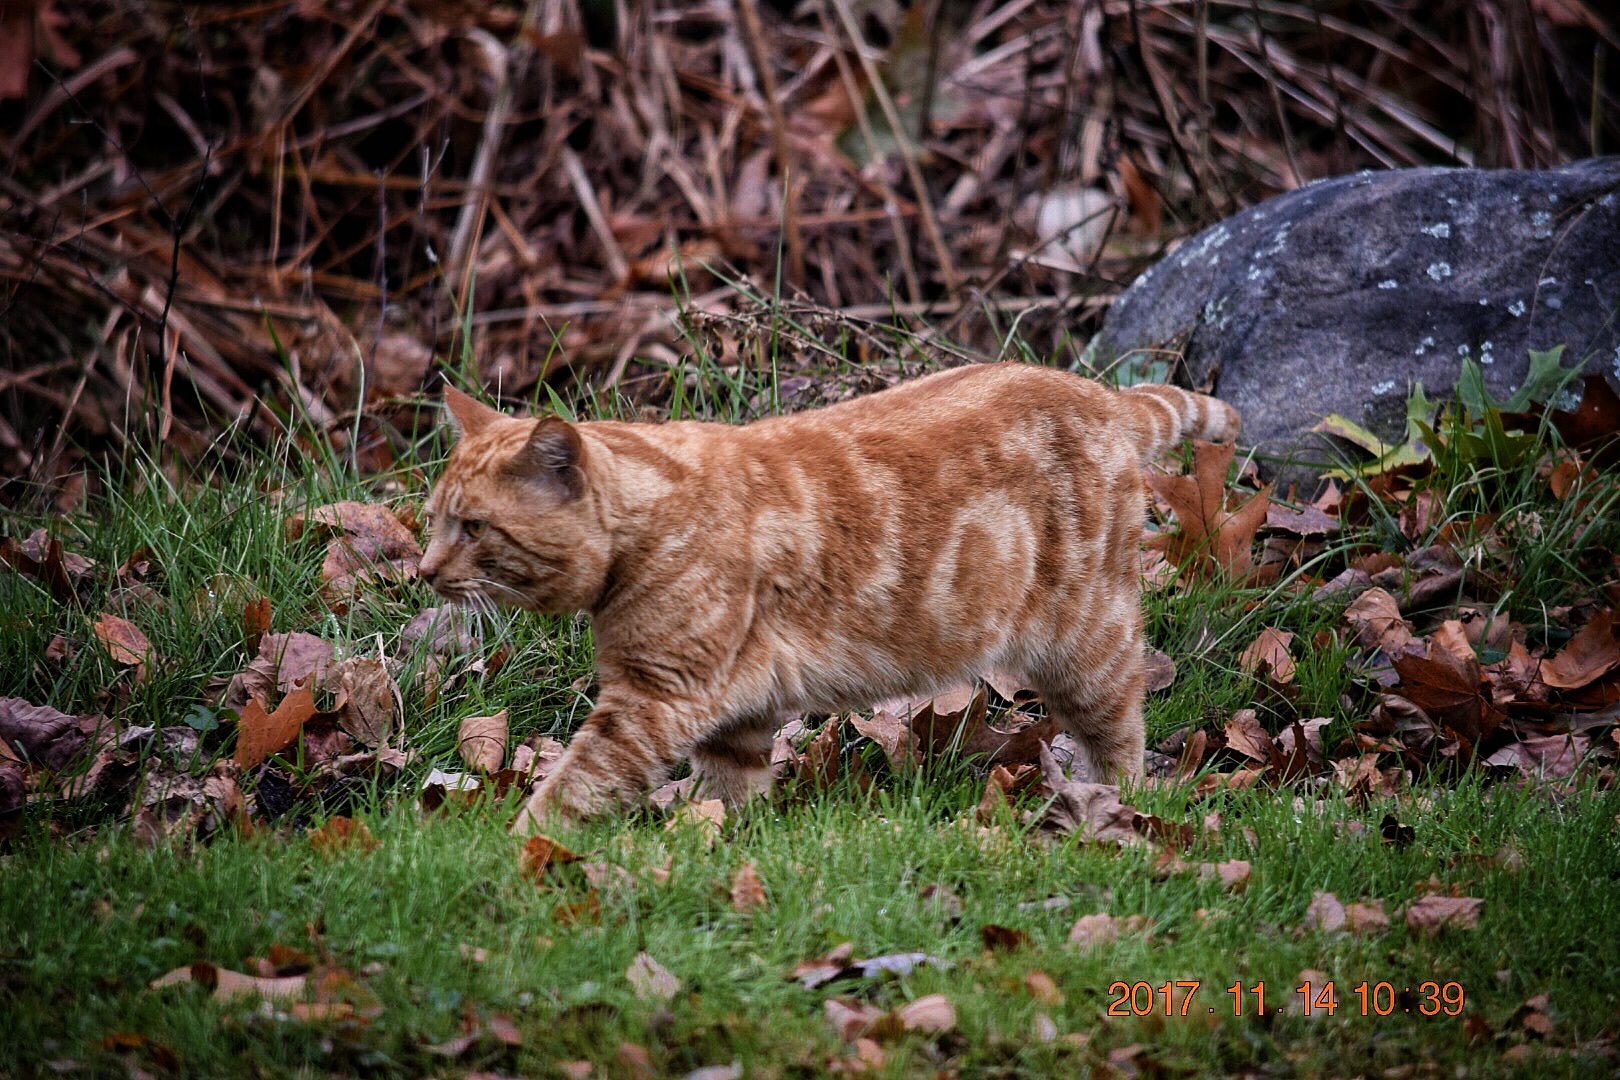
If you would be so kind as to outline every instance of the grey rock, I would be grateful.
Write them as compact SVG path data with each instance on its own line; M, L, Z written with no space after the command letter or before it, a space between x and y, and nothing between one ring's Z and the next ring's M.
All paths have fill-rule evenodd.
M1335 461L1331 440L1307 433L1325 414L1340 413L1393 440L1403 432L1407 388L1420 381L1432 398L1450 392L1466 355L1479 361L1492 394L1508 398L1528 373L1528 351L1567 345L1564 361L1620 379L1620 157L1603 157L1549 170L1414 169L1364 173L1319 181L1254 206L1193 236L1141 276L1113 305L1086 358L1093 367L1136 363L1151 350L1180 350L1191 383L1210 388L1244 415L1244 443L1303 465Z

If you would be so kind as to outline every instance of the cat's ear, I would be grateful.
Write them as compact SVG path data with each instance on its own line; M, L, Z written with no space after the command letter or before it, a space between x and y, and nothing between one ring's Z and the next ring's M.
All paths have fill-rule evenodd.
M537 419L526 443L509 465L509 470L523 479L553 488L571 498L577 498L584 490L584 472L582 468L585 448L579 433L572 424L554 417Z
M502 418L504 414L450 385L445 385L443 393L446 420L460 437L476 435L494 421Z

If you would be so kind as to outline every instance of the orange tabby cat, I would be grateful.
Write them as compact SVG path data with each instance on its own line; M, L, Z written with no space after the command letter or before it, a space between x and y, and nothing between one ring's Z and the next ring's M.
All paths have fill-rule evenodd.
M774 721L783 712L825 713L943 686L996 668L1021 677L1078 743L1090 777L1138 777L1143 764L1143 655L1138 552L1146 505L1140 467L1185 436L1228 441L1238 434L1238 414L1215 399L1156 384L1117 391L1061 370L1007 363L957 368L832 407L747 424L587 422L511 418L447 387L444 397L460 439L427 505L433 534L420 573L445 598L472 603L503 602L542 612L588 611L594 627L599 698L557 767L532 796L514 827L527 830L549 815L570 819L628 803L648 791L682 758L690 759L702 790L734 804L768 788Z

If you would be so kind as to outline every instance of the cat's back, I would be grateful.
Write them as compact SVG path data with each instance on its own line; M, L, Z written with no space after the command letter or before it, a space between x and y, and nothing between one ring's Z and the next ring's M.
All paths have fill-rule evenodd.
M1112 392L1094 382L1060 370L1015 362L966 365L912 380L886 390L808 412L761 421L752 426L765 431L790 430L800 427L843 429L853 432L872 428L895 431L905 424L924 426L958 423L970 417L980 430L1025 422L1034 414L1057 410L1074 416L1078 421L1105 421Z

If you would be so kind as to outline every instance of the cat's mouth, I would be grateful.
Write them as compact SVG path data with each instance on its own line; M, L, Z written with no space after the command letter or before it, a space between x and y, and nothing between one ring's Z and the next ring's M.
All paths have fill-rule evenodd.
M494 581L461 579L447 582L435 582L432 587L440 597L461 607L492 612L499 606L533 608L532 600L517 590Z

